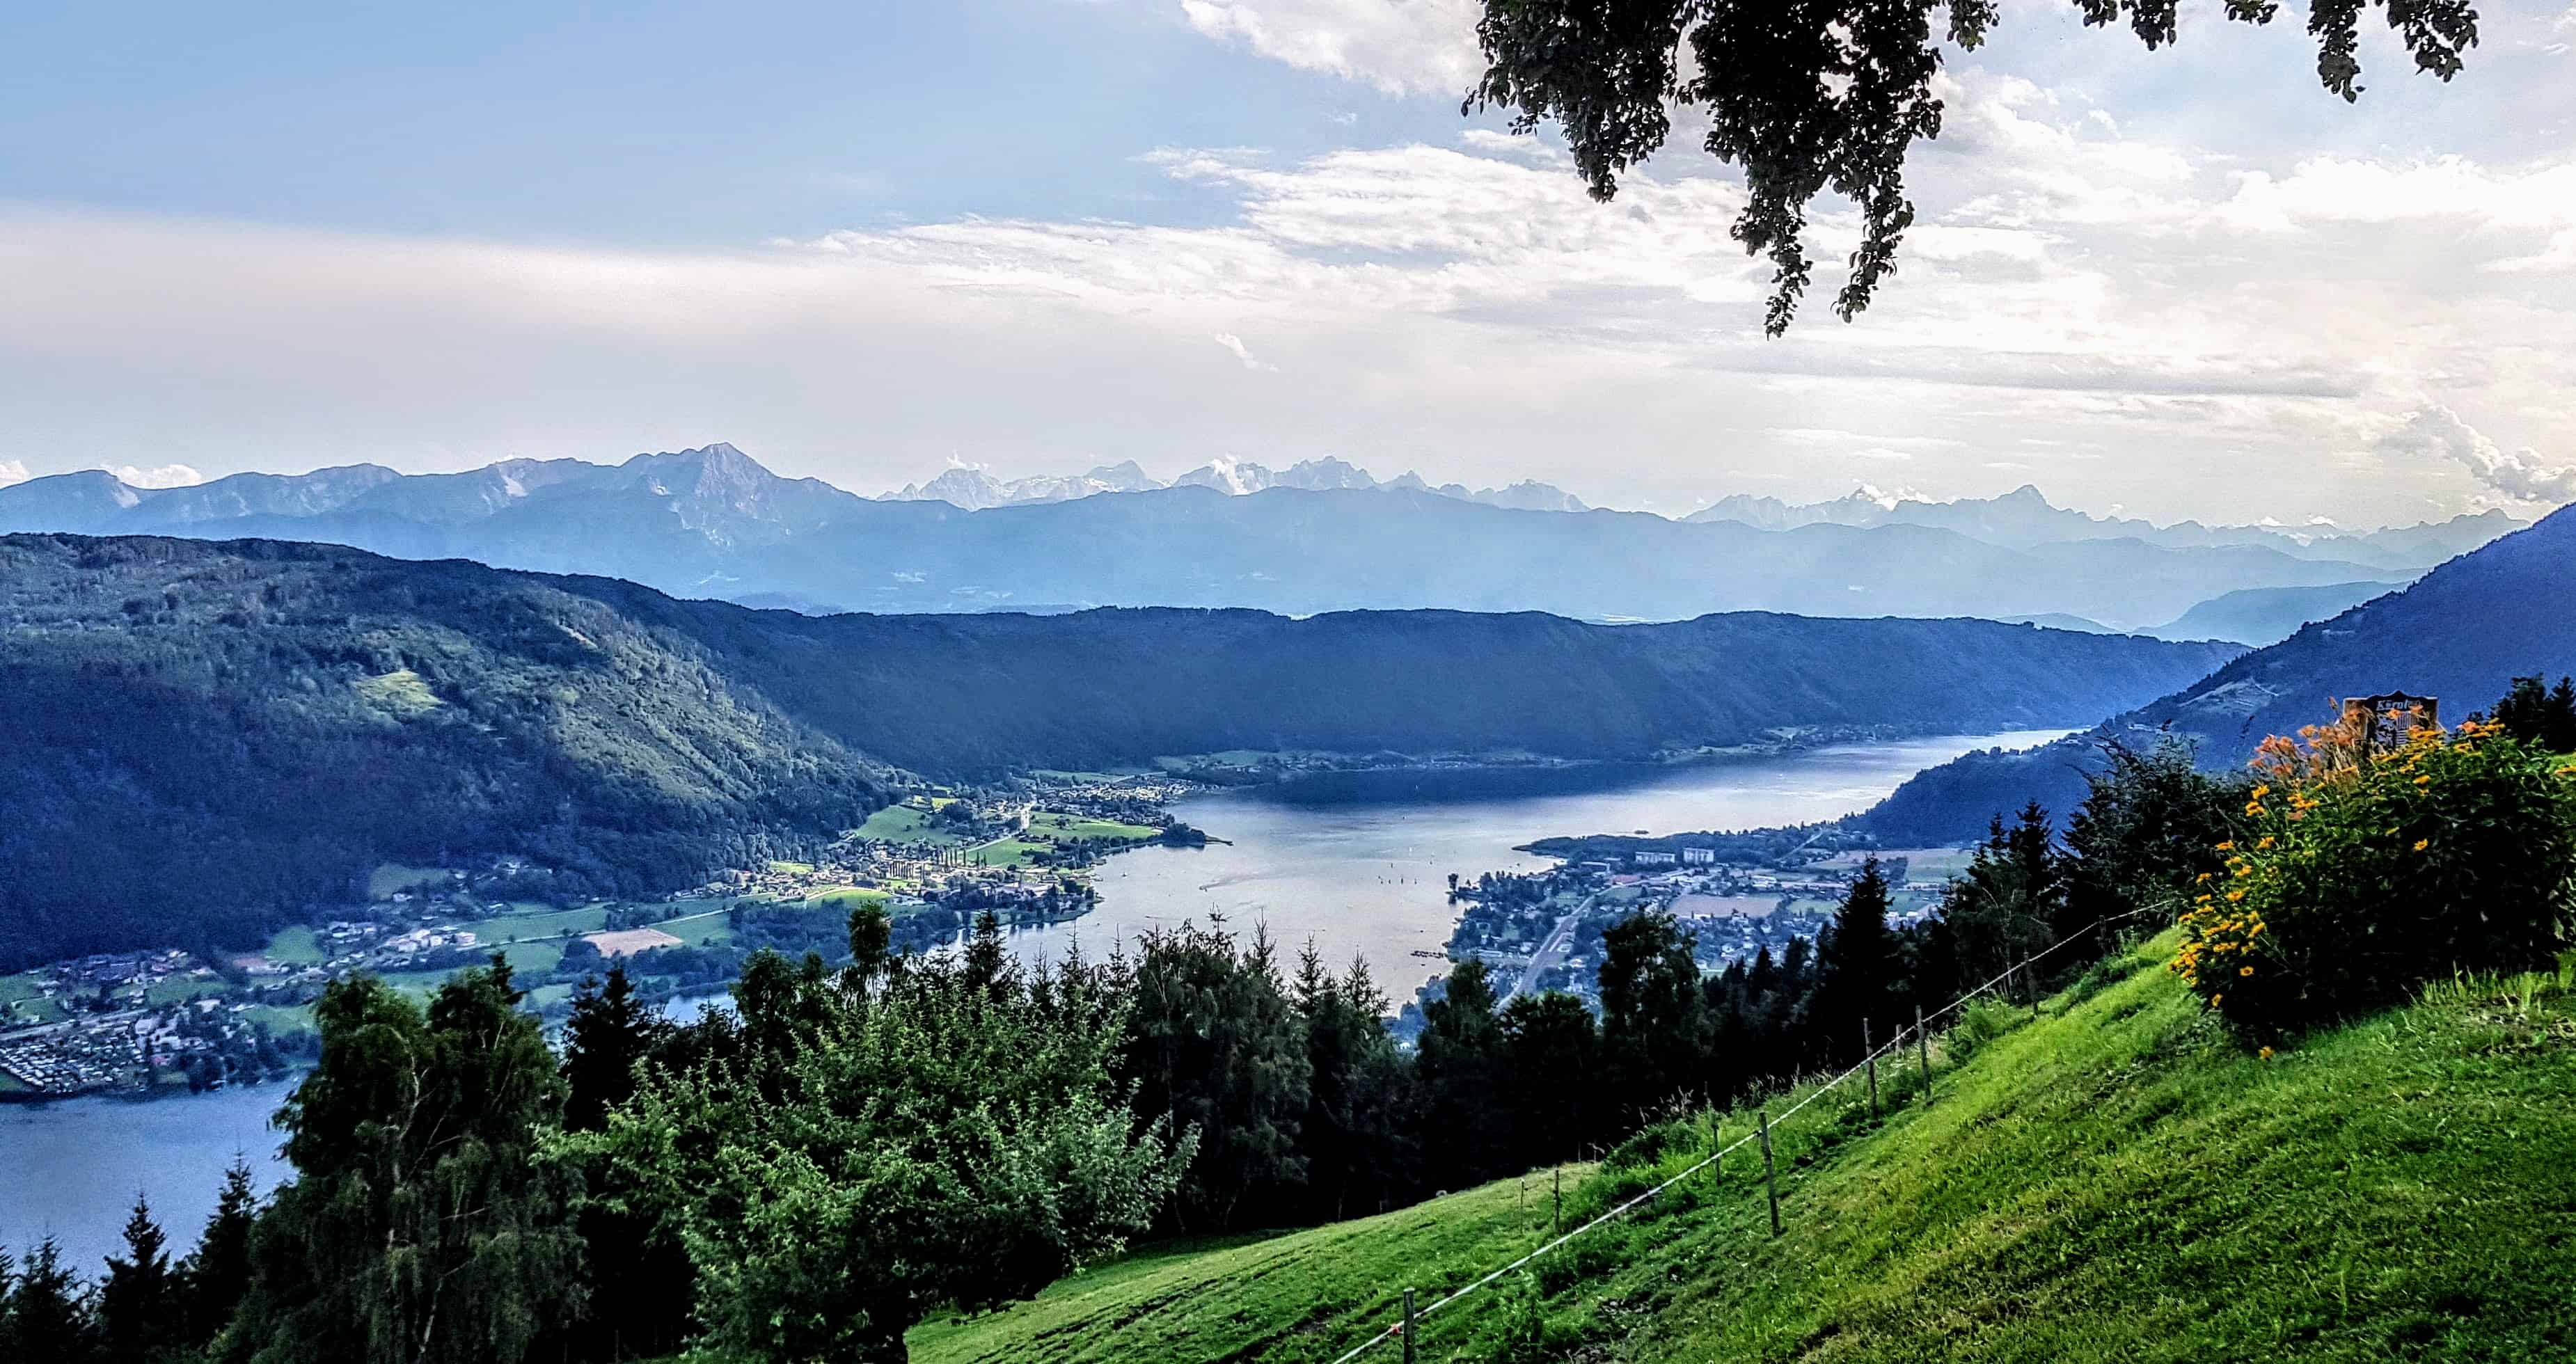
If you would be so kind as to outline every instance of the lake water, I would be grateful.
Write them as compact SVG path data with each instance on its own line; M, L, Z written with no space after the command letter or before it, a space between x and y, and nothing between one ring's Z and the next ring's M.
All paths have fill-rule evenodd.
M1024 959L1060 958L1077 938L1094 956L1146 929L1222 915L1239 932L1266 923L1288 966L1310 936L1336 969L1360 954L1382 988L1399 1004L1446 965L1438 957L1455 917L1446 901L1446 876L1546 866L1513 846L1548 836L1767 827L1826 819L1862 810L1918 771L1979 747L2032 747L2062 732L2036 731L1830 748L1783 757L1670 767L1349 774L1184 800L1175 815L1231 843L1193 850L1151 847L1113 856L1098 873L1102 907L1082 920L1014 933L1013 944ZM264 1189L284 1176L266 1120L286 1089L273 1085L142 1104L98 1098L0 1109L0 1244L20 1249L52 1233L84 1275L95 1277L140 1189L178 1248L192 1244L236 1152L249 1157Z
M1080 920L1017 931L1011 938L1022 960L1059 959L1076 940L1093 957L1145 930L1221 915L1238 933L1266 924L1288 966L1309 937L1335 970L1361 955L1381 988L1400 1004L1447 965L1440 955L1456 916L1446 900L1447 875L1542 868L1553 862L1514 851L1515 846L1553 835L1668 833L1776 826L1837 818L1867 808L1915 773L1975 749L2035 747L2065 732L2049 730L1834 747L1786 756L1674 766L1334 774L1273 787L1192 797L1172 807L1176 816L1232 844L1196 849L1149 847L1113 856L1095 875L1101 906Z

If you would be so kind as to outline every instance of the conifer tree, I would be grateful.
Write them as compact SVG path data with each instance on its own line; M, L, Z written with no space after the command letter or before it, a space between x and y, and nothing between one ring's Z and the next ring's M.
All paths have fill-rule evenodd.
M41 1241L17 1270L16 1281L9 1294L5 1336L0 1334L0 1358L63 1364L91 1364L96 1358L95 1339L82 1286L74 1273L63 1264L59 1244L50 1236Z
M259 1204L249 1163L238 1156L227 1170L215 1210L209 1215L194 1251L188 1257L182 1270L184 1340L191 1349L201 1348L213 1341L232 1318L248 1288L251 1272L251 1241Z
M1418 1042L1417 1064L1428 1110L1429 1130L1441 1135L1442 1169L1432 1177L1443 1187L1460 1188L1498 1173L1513 1143L1507 1125L1510 1110L1502 1101L1506 1079L1505 1040L1489 970L1484 961L1472 959L1458 965L1447 980L1444 996L1423 1006L1425 1025Z
M564 1123L567 1130L586 1131L604 1127L606 1112L633 1094L637 1068L667 1030L650 1008L638 1000L622 962L610 966L604 983L585 979L573 999L566 1027L567 1045L562 1069L567 1088Z
M1887 918L1890 902L1889 886L1878 859L1868 858L1818 945L1818 981L1808 1015L1819 1061L1847 1062L1860 1056L1864 1020L1877 1040L1888 1039L1899 1012L1899 961Z
M183 1325L180 1285L167 1251L167 1237L151 1217L146 1200L139 1195L124 1230L125 1254L107 1259L107 1274L99 1289L97 1305L98 1335L102 1357L114 1364L157 1364L179 1341Z

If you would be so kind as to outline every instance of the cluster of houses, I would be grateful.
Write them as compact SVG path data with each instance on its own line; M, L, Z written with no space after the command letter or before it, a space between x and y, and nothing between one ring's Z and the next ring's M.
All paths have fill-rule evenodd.
M146 1056L132 1016L111 1016L93 1021L76 1020L0 1035L0 1069L18 1080L35 1097L62 1097L127 1086L135 1081Z

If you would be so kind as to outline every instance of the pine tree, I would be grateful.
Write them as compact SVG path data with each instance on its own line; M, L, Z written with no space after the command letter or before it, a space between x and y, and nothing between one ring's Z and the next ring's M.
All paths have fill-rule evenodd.
M1503 1094L1506 1082L1505 1039L1488 967L1482 960L1472 959L1460 964L1448 978L1443 996L1423 1006L1425 1025L1417 1044L1417 1069L1425 1096L1429 1131L1440 1134L1443 1167L1431 1177L1444 1188L1464 1187L1498 1174L1515 1143L1509 1130L1510 1111Z
M2491 719L2510 737L2542 751L2556 753L2576 752L2576 680L2564 676L2554 689L2546 689L2542 676L2514 677L2509 692L2494 706Z
M87 1364L96 1359L95 1337L81 1285L71 1270L63 1264L58 1242L47 1236L20 1267L9 1300L5 1357L12 1360L45 1361L49 1364Z
M1877 858L1868 858L1818 945L1818 982L1808 1017L1817 1046L1817 1059L1845 1063L1860 1056L1864 1021L1878 1040L1889 1038L1898 1013L1899 964L1894 939L1887 923L1889 887Z
M603 1128L607 1112L633 1095L637 1068L669 1029L649 1008L638 1000L622 962L611 966L604 984L585 979L573 999L566 1027L567 1044L562 1070L568 1089L564 1118L566 1130L587 1131Z
M216 1208L209 1216L195 1250L188 1256L182 1271L184 1340L191 1348L201 1348L211 1342L231 1320L247 1290L251 1274L251 1239L259 1205L249 1163L239 1157L227 1170Z
M139 1195L124 1230L125 1254L107 1258L107 1275L99 1289L97 1305L98 1333L102 1357L114 1364L154 1364L178 1342L181 1324L179 1284L167 1252L166 1236L151 1217L146 1199Z

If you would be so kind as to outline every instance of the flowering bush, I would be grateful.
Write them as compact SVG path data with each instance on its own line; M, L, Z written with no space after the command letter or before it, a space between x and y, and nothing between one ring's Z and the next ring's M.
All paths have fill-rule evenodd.
M2218 848L2227 858L2223 873L2202 876L2194 907L2183 916L2184 943L2171 965L2209 1005L2250 1034L2264 1037L2402 999L2424 982L2456 971L2527 970L2553 961L2567 932L2576 885L2576 762L2536 754L2489 724L2471 721L2450 735L2425 724L2381 742L2345 724L2303 731L2303 742L2268 739L2256 760L2258 782L2244 807L2244 832Z

